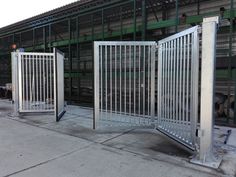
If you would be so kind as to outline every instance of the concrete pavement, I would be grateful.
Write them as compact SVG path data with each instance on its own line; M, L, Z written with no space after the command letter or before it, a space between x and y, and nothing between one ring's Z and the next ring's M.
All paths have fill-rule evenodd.
M177 146L166 138L162 136L152 129L133 128L115 129L104 129L95 131L90 129L91 123L91 111L87 110L80 110L78 113L78 107L70 107L64 118L58 123L51 117L47 115L33 116L11 117L10 114L12 110L9 102L0 102L0 176L7 176L40 177L44 176L53 177L133 177L200 177L198 176L207 177L230 176L234 177L236 164L234 151L236 150L233 146L227 146L222 149L224 156L224 160L219 170L215 170L188 163L190 154ZM217 139L218 145L222 146L221 140ZM223 129L222 132L218 131L219 135L225 132Z
M17 121L4 118L0 118L0 171L0 176L43 177L74 177L78 176L85 177L138 177L149 177L153 176L158 177L169 177L173 176L212 177L217 175L199 171L195 169L188 168L166 162L153 159L144 156L121 150L97 143L95 143L85 140L56 132L25 124Z

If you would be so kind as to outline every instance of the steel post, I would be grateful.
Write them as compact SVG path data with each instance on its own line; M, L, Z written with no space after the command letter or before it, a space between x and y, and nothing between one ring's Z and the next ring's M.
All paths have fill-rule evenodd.
M216 41L217 25L219 22L219 17L210 17L203 19L202 30L202 52L201 75L201 96L200 119L200 128L199 132L200 142L200 150L197 158L192 160L193 163L195 163L214 168L218 168L220 164L221 160L216 155L213 151L213 139L214 117L214 98L215 74L216 52Z

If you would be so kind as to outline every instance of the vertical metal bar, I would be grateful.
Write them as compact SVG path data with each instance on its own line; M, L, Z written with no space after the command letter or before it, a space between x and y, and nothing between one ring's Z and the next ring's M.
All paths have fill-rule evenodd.
M106 89L105 94L105 98L106 102L105 100L106 111L106 115L107 115L108 103L107 104L108 100L108 95L107 97L108 93L108 87L107 89L108 85L107 81L108 82L107 76L108 78L107 74L108 70L107 71L108 66L107 59L107 45L105 45L105 67L104 65L105 69L105 91Z
M50 62L49 58L45 56L46 64L46 83L47 81L46 86L47 90L46 91L47 97L46 95L47 103L47 109L49 108L49 104L48 106L49 100L49 96L50 98L49 91L49 75L50 77L49 68L49 62Z
M176 124L177 123L176 118L177 120L176 112L176 108L177 104L175 98L176 100L176 95L177 95L176 91L177 87L176 82L176 70L177 68L176 63L177 47L176 42L177 40L175 39L173 43L173 54L174 52L173 57L173 111L172 109L173 113L173 117L174 121L172 121Z
M163 111L163 116L161 120L164 126L166 125L165 118L166 120L166 89L167 91L166 86L166 82L167 80L166 75L166 71L167 55L166 51L167 53L167 44L165 43L163 43L164 52L163 57L163 74L162 72L163 76L163 109L162 107Z
M127 103L127 95L126 94L127 90L126 92L127 88L127 47L125 44L124 48L125 46L124 53L125 57L124 66L125 69L124 74L125 74L124 79L124 110L125 114L127 114L126 109L127 111L126 101Z
M194 116L192 118L191 122L192 128L191 126L192 132L192 141L194 145L196 140L195 134L197 126L198 116L198 108L199 102L198 100L199 96L198 91L199 93L199 38L198 31L196 30L193 35L194 35L194 40L193 47L194 53L193 51L194 58L193 56L194 62L194 72L195 70L194 77L195 75L194 81L195 79L194 86L195 90L194 95Z
M42 109L46 110L46 80L45 76L46 78L45 71L45 56L43 56L43 73L42 71L43 75L42 73L43 81L43 87L42 85L43 89L43 96L44 108Z
M170 112L170 121L172 130L174 128L173 125L174 121L172 120L174 119L173 114L173 40L171 40L170 43L170 79L169 77L170 83L170 93L169 97L170 101L170 108L169 106Z
M145 91L146 85L145 87L146 78L145 74L146 75L145 73L146 71L145 67L146 69L146 46L144 46L143 49L143 111L144 123L145 121L146 114L145 111L145 105L146 103L145 98L146 98L145 95L146 97Z
M120 59L119 57L120 60L120 64L119 62L120 66L120 74L119 72L120 76L120 114L122 111L122 47L120 44L120 55L119 53Z
M109 77L110 81L110 112L111 114L113 110L112 106L113 106L112 100L113 102L113 97L112 99L113 95L111 94L113 94L113 90L112 83L113 79L112 81L113 67L112 63L113 64L112 58L113 54L112 56L112 50L113 46L111 44L110 46L110 79ZM111 115L110 117L112 117Z
M138 98L139 102L138 103L138 111L139 109L138 113L140 117L141 113L141 100L140 102L141 96L141 47L139 44L139 50L138 48L139 53L138 57L139 69L139 80L138 84L139 82ZM139 125L140 123L140 118L139 120Z
M185 102L186 96L185 88L186 86L186 36L183 36L183 41L184 39L183 44L183 92L182 96L183 96L182 100L183 104L182 109L183 109L183 113L182 117L183 116L184 132L184 136L186 139L186 135L188 131L186 128L187 124L187 121L185 115L186 117L186 100Z
M168 75L167 80L168 88L168 92L167 97L168 95L167 99L168 98L168 123L170 129L172 127L171 120L171 41L169 41L168 44L168 59L167 57L168 63L167 69Z
M19 68L18 73L19 77L18 81L19 87L18 86L19 90L19 112L22 111L22 57L20 53L18 53L18 62L19 60L18 64Z
M98 122L99 118L99 97L100 99L99 94L99 66L98 68L99 64L99 46L97 42L94 42L94 114L93 129L96 129L97 127ZM100 59L100 63L102 60L102 56ZM101 68L101 72L102 74L102 70ZM102 49L102 46L101 47Z
M32 78L31 78L33 73L32 72L32 57L31 59L28 55L29 69L29 100L28 109L30 109L30 105L32 101Z
M134 61L133 68L133 74L134 76L133 81L134 87L133 92L134 90L133 97L134 97L133 100L133 107L134 111L133 109L134 117L136 113L136 47L137 47L135 44L134 48L134 52L133 63Z
M40 56L36 55L36 104L38 104L39 100L39 96L38 98L39 94L38 96L39 92L39 87L38 80L39 72L38 69L39 69L38 65L39 67L38 63L39 57Z
M179 96L180 98L179 93L179 50L180 52L179 45L179 38L177 38L176 51L176 76L177 74L176 79L176 95L175 100L176 106L175 110L176 108L176 118L178 125L178 134L179 132L180 123L179 112Z
M25 61L24 63L25 59L25 55L23 53L21 56L21 68L22 78L21 76L22 82L22 109L25 110Z
M53 93L54 103L54 114L57 122L59 121L58 116L59 111L58 108L58 87L57 89L58 85L58 69L57 71L58 66L57 61L57 52L55 48L53 48L52 66L52 81L51 90L52 88L54 95ZM50 58L51 60L51 57Z
M165 91L164 96L165 102L164 106L165 104L165 115L164 119L165 125L166 126L168 127L169 123L168 125L168 107L169 109L168 100L168 66L169 52L168 54L169 46L167 41L165 44L165 55L164 59L165 63L164 69L165 67L164 71L165 69Z
M32 105L35 104L35 98L36 100L35 95L35 61L36 57L31 55L31 58L33 62L33 67L32 65L33 69L32 82L32 94L31 92L32 96L32 104L31 102Z
M28 85L29 81L28 76L29 75L28 72L28 57L27 55L25 59L26 71L26 77L25 75L26 81L26 85L25 83L26 87L26 108L28 111L29 106L28 97Z
M115 91L115 113L117 113L117 71L118 73L117 66L117 44L115 47L115 57L114 55L115 59L114 63L115 61L115 66L114 70L115 72L115 89L114 87Z
M158 52L158 72L157 70L158 74L157 75L158 79L157 86L158 100L157 107L158 105L157 114L157 125L158 127L161 126L161 121L160 121L162 117L162 101L161 101L163 96L162 93L163 81L162 83L163 78L162 73L164 72L162 72L163 70L162 65L163 55L162 57L163 49L163 44L159 42L158 45L159 43L158 47L159 45Z
M95 47L98 47L100 50L100 62L99 60L100 68L100 89L101 87L100 96L100 111L103 112L103 95L104 91L103 84L103 48L104 48L101 44L100 47L94 43L94 47L94 51L97 50ZM96 91L96 87L95 83L96 81L94 80L94 94ZM95 65L95 60L96 60L94 57L94 63ZM94 69L95 71L95 67L96 67L94 64ZM94 56L95 58L95 53ZM96 78L94 77L95 80Z
M40 105L40 109L42 109L42 103L41 105L42 99L42 65L41 67L42 63L42 57L44 56L40 56L39 61L39 95Z
M131 97L132 99L131 92L131 82L132 78L130 77L132 77L131 73L132 71L132 67L131 69L132 65L132 59L131 54L132 48L130 44L129 47L129 114L130 116L132 111L131 110L131 103L132 105ZM130 120L131 122L131 119Z
M188 34L187 37L187 47L186 45L187 49L187 64L186 73L187 71L186 76L186 90L187 88L186 93L186 117L187 125L188 125L190 121L189 118L190 118L189 115L190 112L189 107L190 109L189 104L189 75L190 67L189 69L190 65L190 34Z
M156 45L152 45L151 52L151 73L150 71L151 77L151 89L150 87L151 93L151 102L150 100L151 108L151 122L154 123L155 111L155 59Z
M52 78L53 80L52 76L53 78L53 73L54 73L52 68L53 66L52 62L53 63L55 62L50 58L52 57L48 57L49 61L49 93L50 97L49 95L50 99L50 103L52 99L53 100L54 100L54 104L55 102L55 98L53 98L52 91L53 93L53 83Z
M180 79L179 84L180 88L179 89L179 115L181 127L181 130L180 135L182 139L183 136L183 130L184 132L183 127L183 107L182 102L183 104L183 98L182 100L183 96L182 97L183 93L183 81L182 83L183 75L183 37L180 37L180 59L179 57L180 61L180 76L179 81Z
M148 61L147 59L148 65L148 69L147 67L148 71L147 75L148 75L147 77L148 81L147 90L148 94L147 92L148 100L147 104L148 108L148 117L150 116L150 77L151 79L150 74L150 69L151 55L151 48L150 50L151 46L148 46ZM148 123L149 123L149 119L148 119Z

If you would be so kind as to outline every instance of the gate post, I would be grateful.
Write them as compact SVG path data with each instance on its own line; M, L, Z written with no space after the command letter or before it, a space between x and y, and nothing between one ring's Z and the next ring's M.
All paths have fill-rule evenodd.
M200 119L200 128L199 132L200 142L200 146L199 153L197 158L192 160L192 162L202 165L214 168L218 168L220 164L221 160L214 154L213 149L213 140L214 118L214 93L215 75L216 45L216 41L217 25L219 22L219 17L211 17L203 19L202 30L202 52L201 75L201 96Z
M12 69L11 67L12 77L12 102L14 105L14 109L13 116L17 116L19 115L18 111L19 107L19 101L18 97L19 99L18 83L18 55L17 57L18 53L16 52L12 52L11 55L11 63Z
M93 124L93 129L96 129L97 127L97 125L99 117L99 104L100 100L99 95L99 46L97 42L94 42L94 79L93 77L94 81L94 107Z

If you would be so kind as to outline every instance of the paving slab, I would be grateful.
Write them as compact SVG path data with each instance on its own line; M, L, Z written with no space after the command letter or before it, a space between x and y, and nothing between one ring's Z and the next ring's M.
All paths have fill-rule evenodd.
M131 153L107 147L100 145L92 145L87 148L69 155L56 159L53 161L38 166L16 174L11 176L20 177L32 177L30 176L39 177L50 177L54 176L59 177L74 177L78 176L85 177L151 177L171 177L175 176L188 177L216 177L221 175L210 174L191 169L186 168L163 162L145 158Z
M59 157L65 154L84 148L92 143L90 142L69 136L62 135L52 131L45 131L45 129L39 128L13 120L2 118L0 118L0 176L4 176L38 164L46 162Z

